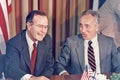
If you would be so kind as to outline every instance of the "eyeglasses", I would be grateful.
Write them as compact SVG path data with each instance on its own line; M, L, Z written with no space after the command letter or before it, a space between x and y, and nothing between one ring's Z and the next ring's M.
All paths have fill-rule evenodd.
M31 24L39 28L48 29L48 24L47 26L38 24Z

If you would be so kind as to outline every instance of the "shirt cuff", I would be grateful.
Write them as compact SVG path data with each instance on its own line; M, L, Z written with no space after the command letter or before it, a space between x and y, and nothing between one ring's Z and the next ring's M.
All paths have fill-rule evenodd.
M61 75L66 72L68 72L64 70L60 72L59 75Z
M34 76L30 74L26 74L23 76L22 77L20 80L29 80L31 76Z

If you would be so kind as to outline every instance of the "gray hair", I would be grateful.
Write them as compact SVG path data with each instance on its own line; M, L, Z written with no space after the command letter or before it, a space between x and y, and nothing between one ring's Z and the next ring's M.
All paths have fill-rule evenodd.
M100 16L97 11L91 10L86 10L81 14L80 18L85 15L91 14L92 16L96 18L96 21L99 25L100 20Z

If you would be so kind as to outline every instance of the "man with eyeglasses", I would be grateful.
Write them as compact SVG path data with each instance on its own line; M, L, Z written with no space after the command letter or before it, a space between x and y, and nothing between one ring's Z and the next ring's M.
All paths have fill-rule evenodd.
M54 60L52 52L52 45L50 36L47 34L48 30L48 20L46 14L44 12L37 10L33 10L27 15L26 20L26 29L22 31L14 37L8 41L8 42L6 46L7 47L6 52L6 71L7 77L12 78L16 80L50 80L46 77L53 74L53 70ZM34 47L33 45L34 43Z

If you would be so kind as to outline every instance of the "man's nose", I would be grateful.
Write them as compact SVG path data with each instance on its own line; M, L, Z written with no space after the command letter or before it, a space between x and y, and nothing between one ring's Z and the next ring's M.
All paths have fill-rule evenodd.
M82 27L81 30L82 33L86 31L85 27Z

